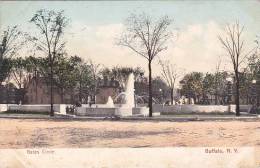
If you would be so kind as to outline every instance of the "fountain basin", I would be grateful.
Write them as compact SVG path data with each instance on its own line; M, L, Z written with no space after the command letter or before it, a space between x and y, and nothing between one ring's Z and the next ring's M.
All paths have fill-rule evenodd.
M149 116L149 108L145 107L135 107L137 108L133 108L132 111L133 112L132 115L136 115Z
M82 116L96 116L100 117L111 116L115 115L115 112L116 108L102 107L95 108L87 107L77 107L75 113L75 115Z
M115 108L106 107L102 108L102 107L95 108L87 107L77 107L76 110L75 115L82 116L88 116L99 117L116 116L122 116L120 117L127 116L137 116L135 115L142 116L148 116L149 112L149 109L146 107L136 107L132 108L124 107L113 107Z

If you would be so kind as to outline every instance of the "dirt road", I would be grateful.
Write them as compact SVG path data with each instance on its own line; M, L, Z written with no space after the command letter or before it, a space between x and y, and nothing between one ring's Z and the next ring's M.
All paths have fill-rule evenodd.
M174 147L217 146L260 146L260 122L233 121L217 122L167 122L145 121L76 121L32 120L28 119L24 120L20 119L0 119L0 148L29 148L40 147L69 148L98 147Z

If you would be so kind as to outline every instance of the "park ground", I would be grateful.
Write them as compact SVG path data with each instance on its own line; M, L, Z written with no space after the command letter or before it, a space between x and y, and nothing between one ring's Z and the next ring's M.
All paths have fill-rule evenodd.
M198 121L180 122L158 121L104 121L100 120L94 121L87 120L79 121L74 120L36 119L16 119L0 118L0 148L41 148L45 147L52 148L75 148L98 147L168 147L198 147L221 146L251 146L260 147L260 121Z

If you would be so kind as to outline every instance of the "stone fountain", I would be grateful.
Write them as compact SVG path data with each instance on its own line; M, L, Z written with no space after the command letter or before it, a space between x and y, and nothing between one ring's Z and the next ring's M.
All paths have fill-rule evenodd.
M91 116L100 116L104 117L116 115L115 116L133 116L139 115L144 116L148 116L149 110L147 107L135 107L134 84L134 77L133 73L131 73L128 78L125 91L119 94L118 97L123 95L124 99L123 103L119 104L114 104L114 102L110 95L107 101L108 102L101 107L78 107L76 111L76 115Z

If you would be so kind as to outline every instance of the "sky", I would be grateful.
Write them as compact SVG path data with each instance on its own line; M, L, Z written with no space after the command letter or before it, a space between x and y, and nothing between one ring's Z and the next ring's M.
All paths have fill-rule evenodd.
M160 75L160 67L158 63L159 58L163 60L170 60L171 64L175 64L180 68L185 69L186 73L191 71L214 72L218 60L221 60L221 68L229 71L232 67L229 58L225 53L217 37L223 33L223 28L226 24L238 21L245 26L244 36L245 42L245 52L255 46L254 42L256 35L260 35L260 0L238 0L234 1L228 0L199 0L195 1L181 0L171 1L166 1L54 1L22 1L18 2L12 1L0 1L0 31L2 32L7 26L18 25L23 31L32 32L36 29L29 21L37 10L42 9L64 10L66 15L70 20L70 25L66 28L65 38L67 42L66 49L69 55L77 55L85 59L91 59L98 63L110 67L119 65L136 67L138 66L143 67L146 72L148 71L146 60L129 49L115 44L123 29L125 19L132 13L146 13L156 18L166 15L168 15L173 21L170 27L175 35L168 45L168 49L160 54L158 58L153 61L153 76Z

